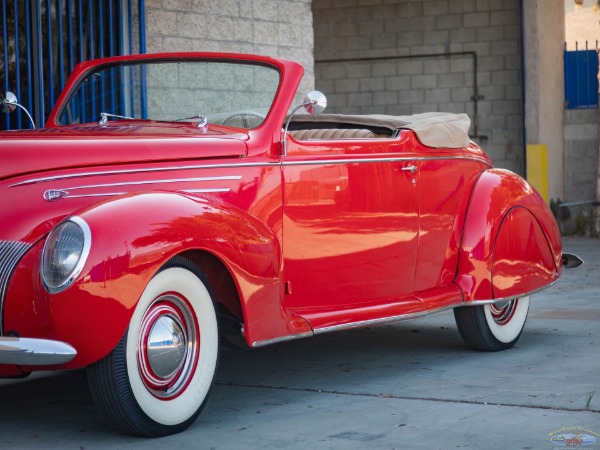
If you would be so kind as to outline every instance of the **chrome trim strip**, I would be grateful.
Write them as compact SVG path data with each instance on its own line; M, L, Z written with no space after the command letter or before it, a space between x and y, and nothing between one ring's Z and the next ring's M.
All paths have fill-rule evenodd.
M18 263L25 254L32 246L24 242L6 241L0 241L0 335L4 334L3 324L4 314L4 304L9 282L13 272Z
M317 335L330 332L352 329L374 325L378 325L426 316L431 314L448 310L456 307L462 305L462 304L455 304L438 308L395 316L354 322L326 327L314 329L314 334Z
M558 280L557 278L549 284L528 292L512 296L499 298L495 299L486 300L466 301L459 306L477 306L482 305L499 303L506 302L536 294L553 286Z
M410 157L394 157L372 158L340 159L307 160L295 161L283 161L281 165L286 166L313 165L351 164L358 163L388 163L412 161L424 161L447 160L470 160L479 162L491 167L484 159L472 156L462 156L416 157Z
M532 295L552 286L557 280L550 284L527 293L514 296L497 299L468 302L468 301L460 303L429 310L389 317L360 321L320 328L315 328L313 332L308 332L262 341L257 341L252 344L253 348L286 341L332 332L383 324L417 318L463 306L474 306L504 302Z
M89 189L106 187L127 186L133 186L151 184L159 184L183 182L213 181L234 180L238 180L242 179L242 175L237 175L233 176L202 177L192 178L170 179L136 181L104 184L86 185L56 189L62 191L66 191L84 189Z
M67 194L60 197L60 199L77 198L95 197L112 196L123 195L127 193L128 192L110 192L108 193L84 194L75 195L71 195Z
M77 351L69 344L59 341L44 339L25 338L15 337L0 337L0 364L23 365L53 365L66 363L70 361L77 355Z
M97 176L142 173L147 173L164 172L180 170L215 169L249 167L271 167L282 166L346 164L353 163L380 163L391 162L414 161L451 160L467 160L479 162L488 166L493 167L482 158L471 156L454 156L416 157L398 157L339 159L307 160L295 161L282 161L246 163L206 164L183 166L158 167L152 168L88 172L52 176L32 179L10 185L7 187L15 187L51 181Z
M279 160L271 163L238 163L216 164L207 164L184 166L171 166L159 168L160 167L138 169L120 170L114 170L91 172L85 172L81 173L60 175L38 178L24 181L7 186L10 187L15 187L19 186L66 179L108 175L164 172L180 170L186 170L209 169L211 168L218 169L228 168L274 166L273 167L280 165Z
M217 193L230 192L232 188L207 188L205 189L191 189L181 190L177 192L194 193Z
M94 197L116 196L121 195L127 194L127 192L115 192L103 193L87 194L71 195L65 191L67 193L59 198L48 201L56 201L62 199ZM178 190L175 192L194 193L214 193L229 192L232 188L207 188L203 189L198 189Z
M252 343L251 347L254 348L265 346L278 343L299 339L302 338L311 337L315 334L312 332L304 332L301 333L290 335L275 338L261 341L257 341Z

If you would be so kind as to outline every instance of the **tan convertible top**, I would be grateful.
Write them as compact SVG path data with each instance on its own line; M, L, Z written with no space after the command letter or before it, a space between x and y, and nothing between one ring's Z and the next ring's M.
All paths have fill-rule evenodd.
M430 112L405 116L377 115L358 115L322 114L315 117L307 114L297 114L292 118L292 122L299 122L352 124L357 126L386 128L391 130L404 129L409 129L415 132L420 142L429 147L444 148L460 148L468 146L470 142L468 134L470 126L470 118L465 114L458 114L438 112Z

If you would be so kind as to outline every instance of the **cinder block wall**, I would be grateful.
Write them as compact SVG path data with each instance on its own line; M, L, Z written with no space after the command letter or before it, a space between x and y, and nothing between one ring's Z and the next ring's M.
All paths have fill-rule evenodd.
M565 201L580 201L595 200L595 194L596 174L598 158L598 109L582 109L578 110L565 110L564 121L564 161L565 179L570 181L565 186Z
M290 59L301 63L305 69L305 75L298 92L305 93L314 89L313 49L313 38L311 0L146 0L146 38L147 52L178 51L215 51L253 53Z
M314 0L312 4L315 35L315 83L329 98L328 112L349 113L381 113L405 115L429 111L467 112L472 118L471 135L475 133L474 123L477 122L477 135L472 138L486 149L496 165L524 174L523 94L521 44L521 13L519 0L451 0L441 1L419 0ZM477 115L473 99L475 95L474 55L463 52L474 52L477 60ZM360 58L393 57L401 58L364 61ZM350 58L360 59L353 62L330 62Z

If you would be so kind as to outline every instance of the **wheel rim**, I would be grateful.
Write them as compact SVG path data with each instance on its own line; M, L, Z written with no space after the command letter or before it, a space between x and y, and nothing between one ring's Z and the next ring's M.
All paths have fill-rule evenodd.
M508 323L512 318L514 314L517 309L519 300L515 299L504 303L492 304L490 306L490 313L495 323L499 325L504 325Z
M144 385L151 394L159 399L168 400L175 398L186 388L197 367L200 343L199 338L200 334L192 311L186 299L177 294L167 294L159 297L149 306L143 316L138 337L138 351L137 358L139 374Z
M520 298L505 302L501 302L494 304L488 304L483 306L486 321L489 330L495 339L506 344L516 342L522 331L526 320L529 307L529 296L525 296Z

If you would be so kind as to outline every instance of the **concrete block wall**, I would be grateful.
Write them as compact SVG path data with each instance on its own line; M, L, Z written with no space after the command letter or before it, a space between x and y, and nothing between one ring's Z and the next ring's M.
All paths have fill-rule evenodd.
M472 120L471 135L476 131L473 122L477 121L477 135L472 138L486 149L496 165L524 174L523 91L521 45L521 17L520 0L313 0L312 5L315 34L315 86L327 95L329 100L328 111L340 113L379 113L405 115L429 111L467 112ZM469 52L477 54L477 92L479 96L476 116L473 98L475 91L474 58ZM331 62L343 59L378 58L382 60Z
M215 51L252 53L285 58L299 62L305 67L305 73L299 92L306 93L314 88L313 46L313 27L311 7L311 0L145 0L147 53L170 51Z
M574 109L565 111L564 118L564 160L565 180L569 180L565 184L565 202L595 200L596 179L599 145L598 141L599 109Z

